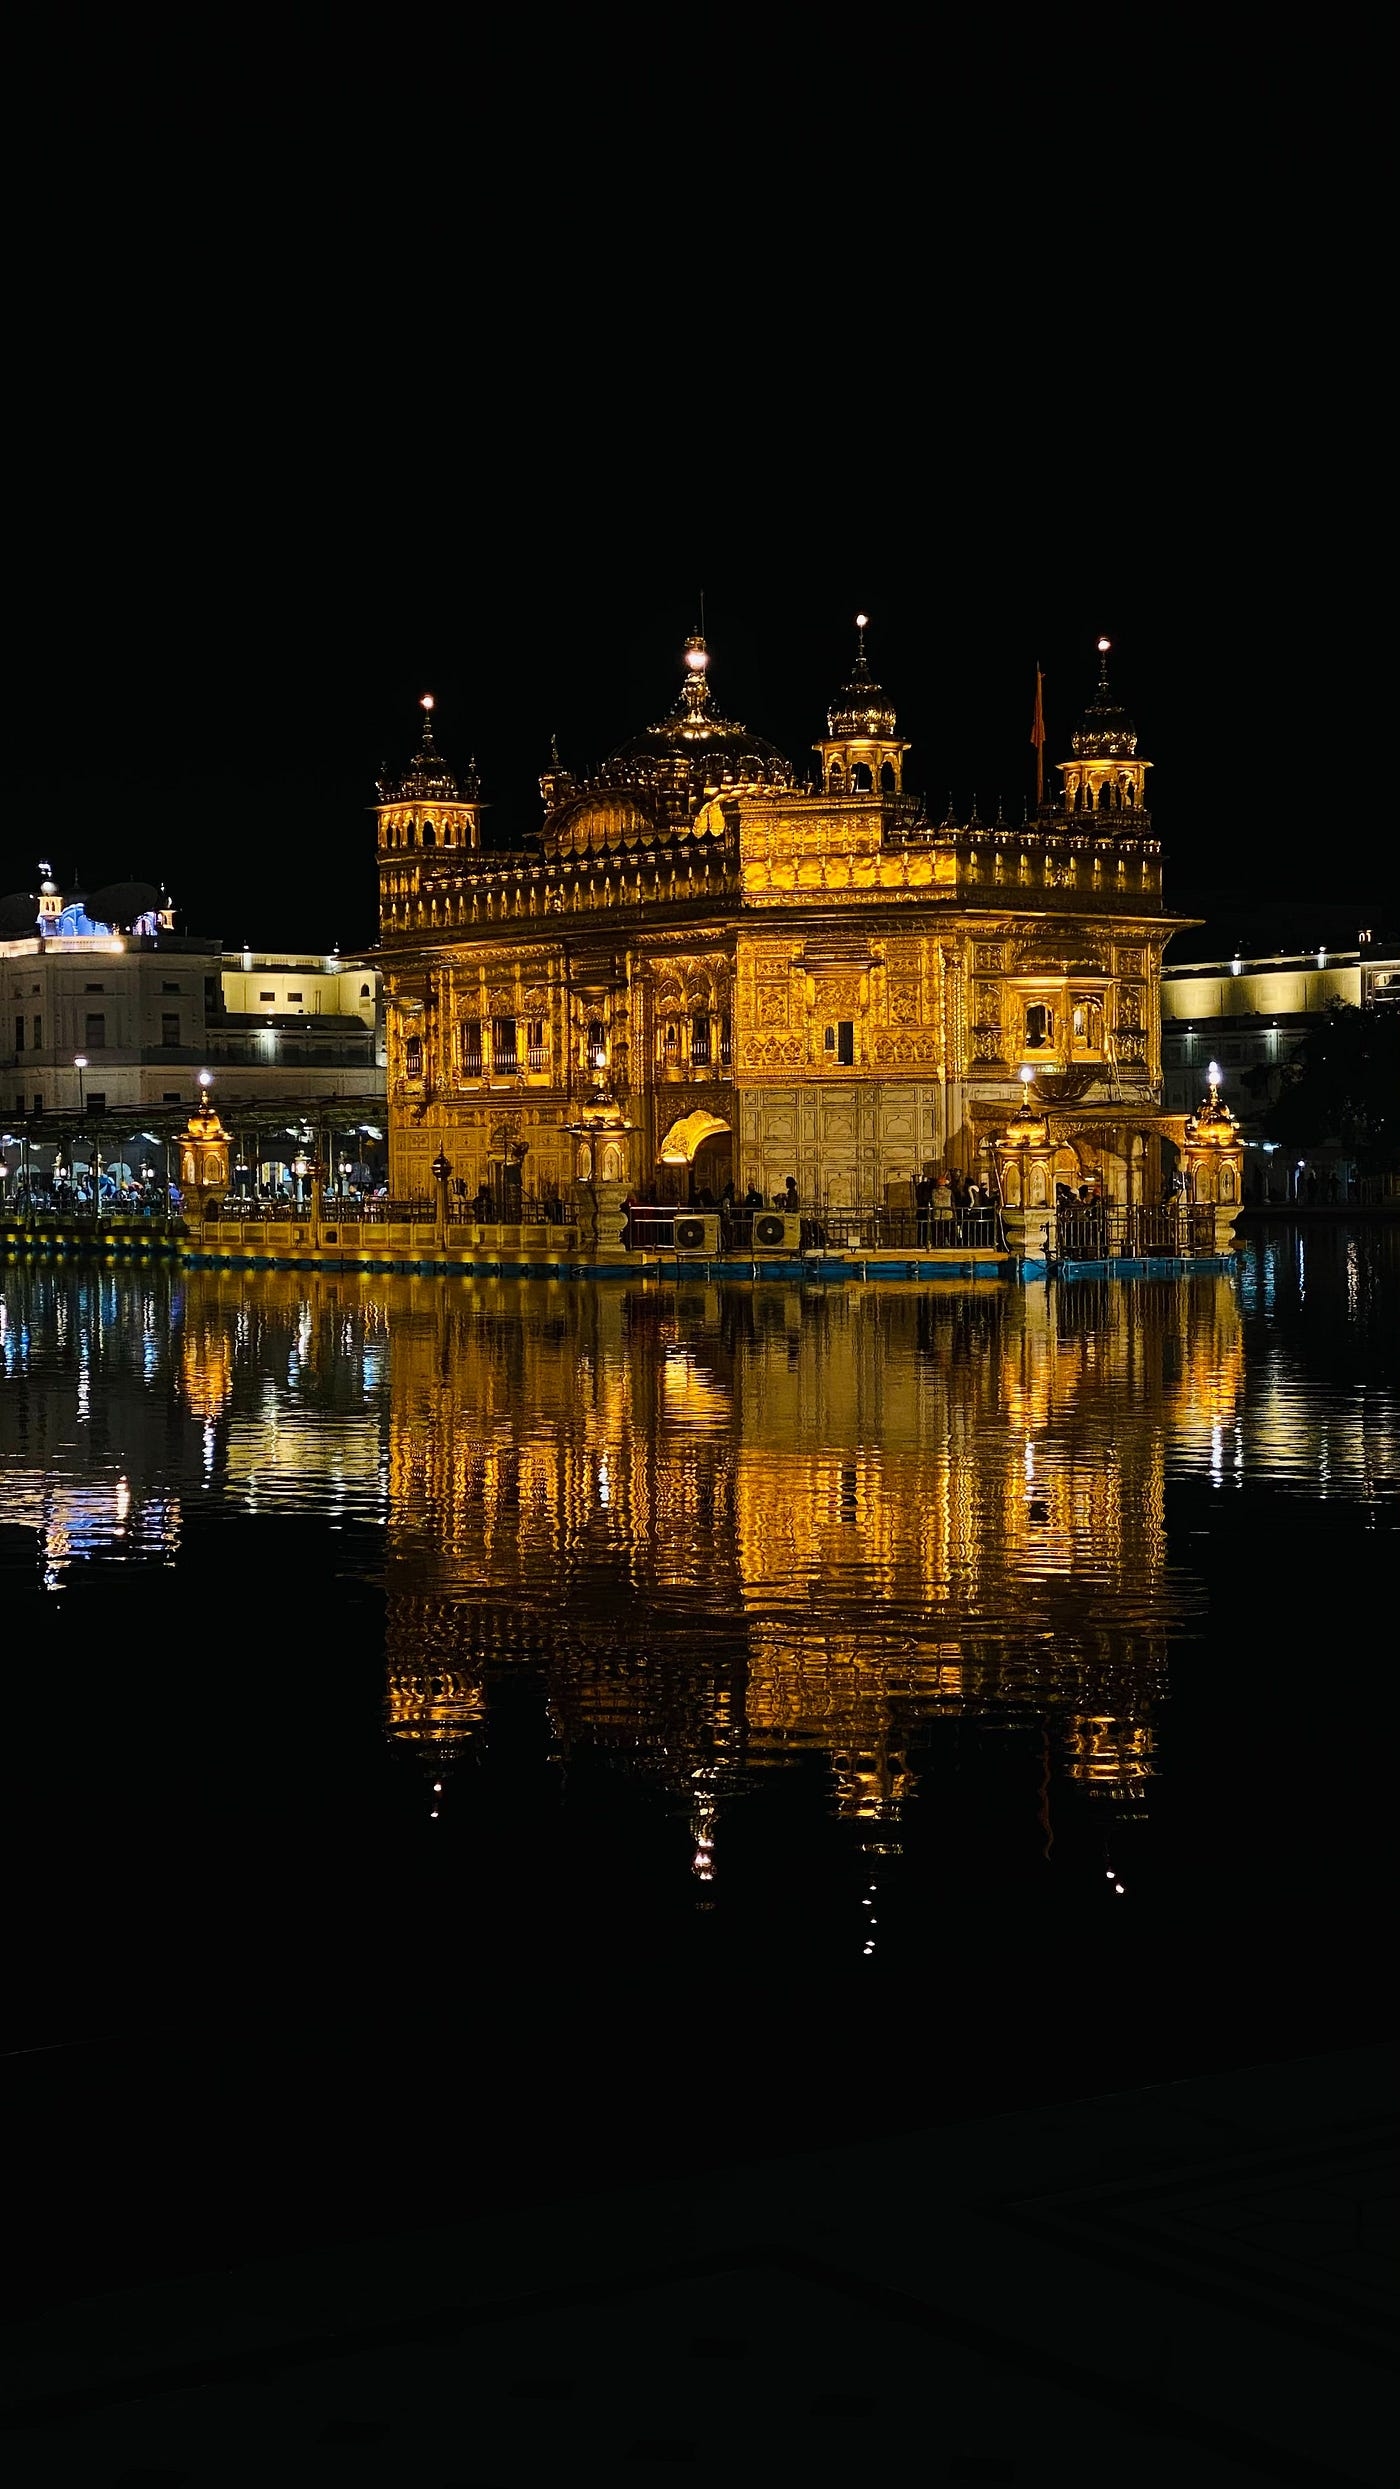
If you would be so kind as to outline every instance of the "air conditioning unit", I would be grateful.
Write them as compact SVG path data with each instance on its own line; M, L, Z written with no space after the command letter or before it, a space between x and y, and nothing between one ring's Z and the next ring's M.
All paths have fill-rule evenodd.
M798 1255L801 1245L801 1221L799 1216L779 1211L767 1211L754 1213L752 1228L752 1248L756 1257L766 1254Z
M674 1245L678 1253L699 1255L714 1258L720 1251L720 1218L715 1213L689 1213L676 1216L674 1223Z

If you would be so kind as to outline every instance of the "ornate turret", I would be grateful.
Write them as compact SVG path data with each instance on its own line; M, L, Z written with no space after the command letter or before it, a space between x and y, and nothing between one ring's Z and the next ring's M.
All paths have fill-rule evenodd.
M864 648L868 616L857 615L858 648L851 674L828 708L828 735L813 747L821 756L823 787L830 794L896 793L902 789L902 761L909 744L897 737L895 710L883 688L871 675Z
M377 786L378 841L380 856L408 849L478 849L482 807L477 771L473 761L459 781L434 743L432 720L434 696L425 693L420 703L423 719L421 742L406 771L397 779L382 775Z
M1215 1205L1216 1250L1228 1249L1229 1235L1243 1198L1243 1148L1235 1117L1221 1097L1221 1074L1214 1062L1209 1067L1207 1096L1184 1124L1184 1169L1188 1193L1194 1203Z
M1113 693L1108 676L1109 638L1099 637L1099 678L1095 693L1071 739L1073 759L1058 764L1063 780L1063 808L1070 813L1090 812L1141 816L1146 808L1145 779L1150 763L1137 757L1136 727Z

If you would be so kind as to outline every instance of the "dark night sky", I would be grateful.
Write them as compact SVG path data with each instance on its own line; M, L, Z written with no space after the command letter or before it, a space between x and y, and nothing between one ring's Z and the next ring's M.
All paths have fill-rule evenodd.
M718 700L802 763L849 656L854 609L872 613L871 657L897 702L913 785L1015 819L1034 781L1028 736L1035 660L1044 664L1051 761L1090 689L1101 628L1148 757L1170 905L1244 937L1276 900L1303 939L1395 917L1391 835L1369 817L1389 731L1375 601L1376 396L1352 312L1363 275L1332 248L1366 216L1364 148L1324 176L1315 145L1326 78L1304 59L1222 63L1183 148L1161 107L1143 120L1133 182L1041 182L1024 143L1051 99L942 75L938 163L908 130L858 167L800 112L778 143L747 113L692 161L640 67L591 114L564 63L521 124L501 55L455 61L471 111L438 121L439 162L386 184L378 62L278 62L279 79L167 29L93 63L64 99L67 187L33 204L7 326L26 372L8 521L14 653L0 891L32 886L39 853L89 885L128 874L169 880L185 926L276 947L373 938L372 778L407 755L427 687L448 757L478 756L499 844L528 835L551 731L572 766L588 765L670 705L703 588ZM956 124L994 102L1018 173L970 189ZM686 103L693 123L727 92L723 79ZM1312 78L1306 147L1297 99Z

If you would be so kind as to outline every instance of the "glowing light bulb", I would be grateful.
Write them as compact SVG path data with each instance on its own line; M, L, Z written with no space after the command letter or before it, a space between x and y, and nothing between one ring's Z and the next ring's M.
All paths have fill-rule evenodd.
M430 694L425 694L421 697L420 705L426 712L430 712L435 706L434 696Z
M1105 654L1110 651L1112 643L1107 637L1100 636L1097 642L1097 649L1100 654Z
M708 661L707 653L703 650L691 648L686 651L685 662L692 671L702 672L706 669Z
M870 617L864 613L858 613L855 619L858 629L864 629L869 626Z

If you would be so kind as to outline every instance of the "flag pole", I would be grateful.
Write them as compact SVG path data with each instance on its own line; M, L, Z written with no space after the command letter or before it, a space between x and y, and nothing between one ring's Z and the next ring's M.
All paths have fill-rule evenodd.
M1044 804L1044 759L1045 731L1043 704L1043 672L1037 661L1035 700L1030 740L1035 749L1036 759L1037 807Z

